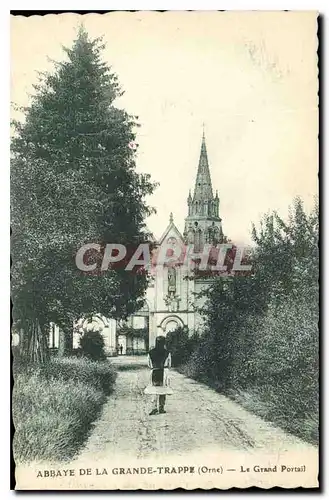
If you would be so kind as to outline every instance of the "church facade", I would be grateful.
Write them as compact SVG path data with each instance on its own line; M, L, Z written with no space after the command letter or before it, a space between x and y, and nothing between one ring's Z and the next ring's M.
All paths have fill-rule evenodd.
M173 264L169 262L162 265L155 265L151 270L152 280L146 294L144 310L134 315L126 322L118 326L117 337L117 349L120 348L123 354L137 351L132 345L137 345L137 341L134 337L133 331L143 329L145 333L144 338L139 340L139 345L137 352L142 352L154 346L156 337L167 333L179 327L186 328L191 332L196 331L202 326L202 320L196 309L202 305L197 295L204 287L209 286L209 281L200 279L191 279L191 273L179 259ZM214 196L211 178L205 136L203 132L199 161L193 194L189 192L187 200L187 215L185 219L184 229L182 233L176 225L172 214L170 214L169 223L161 237L156 243L155 253L159 255L163 247L178 248L178 255L181 249L193 248L195 253L200 252L205 244L216 245L223 242L222 220L219 215L219 199L217 191ZM125 334L128 325L130 335Z
M200 278L195 279L193 274L181 259L165 261L163 265L158 265L157 257L161 254L162 250L169 247L177 254L184 254L187 248L192 249L195 254L200 252L205 244L216 245L223 242L222 220L219 215L219 199L217 191L214 196L209 165L205 137L203 133L195 183L193 193L189 192L187 199L187 211L183 233L177 228L172 214L170 214L169 223L159 240L153 242L155 247L152 257L152 263L150 267L150 284L146 292L144 307L125 321L117 321L97 315L87 320L83 318L74 325L73 342L73 348L79 347L79 341L82 334L87 331L99 331L103 335L106 353L110 356L121 354L140 354L144 353L154 346L156 337L160 335L164 335L180 327L185 328L191 333L199 330L202 325L201 317L197 310L201 305L201 299L197 297L204 287L209 286L209 280ZM59 343L59 328L52 324L50 328L49 347L57 350Z

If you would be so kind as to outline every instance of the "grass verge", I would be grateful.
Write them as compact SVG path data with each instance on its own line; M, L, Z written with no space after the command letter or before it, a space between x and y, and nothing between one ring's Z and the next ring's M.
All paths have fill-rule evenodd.
M309 443L317 446L319 438L319 428L318 415L317 411L312 410L305 412L299 411L297 405L287 403L288 398L283 392L279 393L274 390L270 387L256 387L247 391L240 390L228 392L229 397L251 412Z
M61 359L53 359L45 366L33 372L28 369L25 373L21 370L15 376L15 382L13 392L13 417L15 428L13 447L15 461L19 463L37 460L53 460L64 461L72 459L88 436L92 424L99 415L102 407L108 395L112 392L116 377L116 373L109 361L95 362L82 358L65 358Z

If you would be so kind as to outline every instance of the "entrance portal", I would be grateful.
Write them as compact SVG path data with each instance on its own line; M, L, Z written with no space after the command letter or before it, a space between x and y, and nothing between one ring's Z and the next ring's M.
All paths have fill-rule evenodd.
M173 317L173 315L166 318L161 322L160 327L164 333L161 334L166 335L170 332L175 330L180 327L184 327L184 324L180 317L175 315Z
M166 324L165 331L164 330L165 335L169 332L176 330L179 326L178 322L175 320L171 320Z

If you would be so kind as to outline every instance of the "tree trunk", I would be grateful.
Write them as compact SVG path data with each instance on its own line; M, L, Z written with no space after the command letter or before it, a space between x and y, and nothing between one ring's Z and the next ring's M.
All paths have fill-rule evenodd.
M33 363L41 364L46 363L49 359L49 354L47 334L48 334L47 328L45 325L42 329L38 320L32 320L27 322L24 332L21 347L21 352L24 356L28 362Z
M59 345L58 354L60 357L67 356L71 354L72 354L73 346L73 327L67 327L65 328L61 328L59 332Z

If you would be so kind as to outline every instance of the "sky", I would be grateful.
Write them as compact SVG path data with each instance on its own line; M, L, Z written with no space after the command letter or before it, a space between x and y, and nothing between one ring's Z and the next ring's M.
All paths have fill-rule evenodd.
M158 212L147 220L148 228L159 238L168 224L171 211L178 228L183 232L189 188L193 190L200 152L203 122L205 132L213 189L218 190L223 231L233 242L250 244L251 222L258 224L262 214L276 209L284 218L294 197L298 195L304 200L306 209L311 209L318 191L318 132L317 29L315 12L228 12L117 12L104 15L92 14L81 16L70 14L25 17L11 16L11 101L19 105L27 105L38 76L36 71L53 71L53 60L58 61L64 58L62 46L71 46L81 20L92 38L103 35L106 46L103 57L117 75L125 93L115 104L139 117L137 171L149 173L159 186L148 201Z

